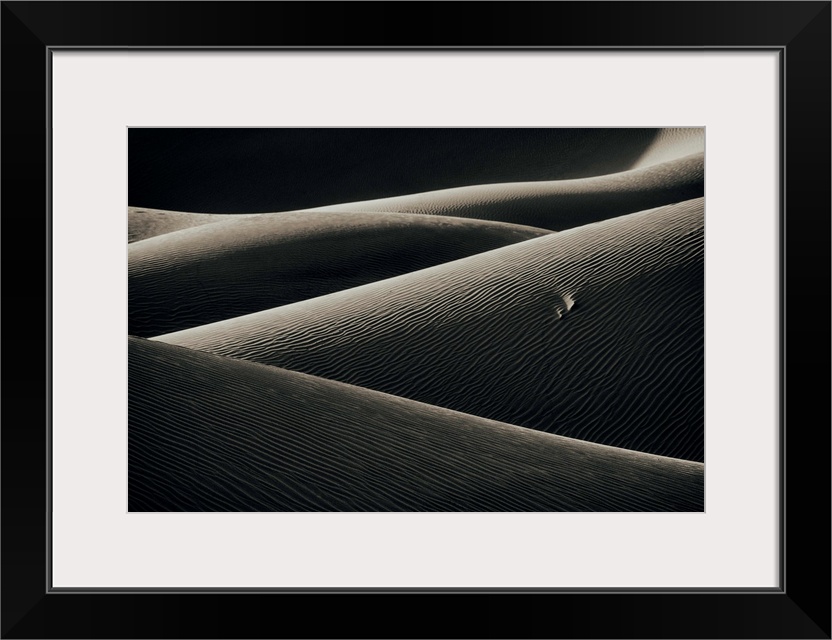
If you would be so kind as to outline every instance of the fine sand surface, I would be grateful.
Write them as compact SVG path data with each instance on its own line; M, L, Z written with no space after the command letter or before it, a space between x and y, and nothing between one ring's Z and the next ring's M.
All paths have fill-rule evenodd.
M472 416L306 375L136 338L129 338L129 511L699 511L703 510L703 465L576 441Z
M128 207L128 242L131 243L182 229L213 223L224 219L228 216L213 214L207 214Z
M704 129L608 128L482 128L178 129L133 128L128 131L130 152L129 167L129 204L138 207L207 213L277 212L472 185L581 178L622 172L645 162L645 154L660 151L670 159L705 150L685 143L683 137L703 136Z
M705 128L666 128L659 131L637 161L629 168L642 168L666 162L692 154L705 153Z
M238 216L210 215L221 221L167 233L129 245L129 334L147 337L206 324L351 288L551 233L546 230L497 222L408 214L297 212Z
M703 375L704 340L703 199L617 217L528 240L422 270L308 300L159 337L158 341L312 374L499 421L607 445L696 461L703 461L704 380ZM612 492L615 482L608 481L603 490Z

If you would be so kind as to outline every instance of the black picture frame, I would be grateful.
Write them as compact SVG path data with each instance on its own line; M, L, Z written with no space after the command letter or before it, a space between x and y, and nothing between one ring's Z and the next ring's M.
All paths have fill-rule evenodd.
M320 3L268 2L2 2L2 192L4 325L2 463L2 638L508 637L639 638L830 638L830 2L750 2ZM142 592L120 593L58 592L50 588L48 559L50 374L49 319L49 75L51 51L62 47L101 48L325 47L330 48L599 48L628 50L673 48L778 50L781 64L781 288L781 535L781 588L770 590L595 591L445 592L426 590L339 592Z

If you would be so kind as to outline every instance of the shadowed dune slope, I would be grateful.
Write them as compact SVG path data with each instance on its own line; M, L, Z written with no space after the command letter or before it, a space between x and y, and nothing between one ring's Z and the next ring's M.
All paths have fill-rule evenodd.
M136 338L129 338L129 511L702 511L704 498L703 465L586 443L524 429L306 375Z
M397 277L286 306L163 336L157 340L321 376L488 418L594 442L696 461L703 461L704 341L703 199L698 199L541 237Z
M224 221L174 232L132 244L129 248L129 333L146 337L193 327L350 288L551 233L545 230L496 222L404 214L299 212L293 213L259 214L244 217L220 216Z
M697 153L682 158L614 174L584 179L478 185L376 200L328 206L317 209L323 211L402 212L484 219L527 225L554 230L562 230L630 213L704 196L704 153Z

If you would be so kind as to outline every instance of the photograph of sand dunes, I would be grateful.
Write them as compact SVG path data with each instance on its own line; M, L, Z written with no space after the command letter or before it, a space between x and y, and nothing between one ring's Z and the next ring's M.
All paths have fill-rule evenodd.
M130 511L405 512L702 512L704 508L704 128L263 128L130 128L128 132L128 502Z

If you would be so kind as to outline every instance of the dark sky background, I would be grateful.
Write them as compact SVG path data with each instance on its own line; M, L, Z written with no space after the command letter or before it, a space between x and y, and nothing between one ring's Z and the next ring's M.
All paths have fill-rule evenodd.
M655 137L657 129L590 129L362 128L280 128L270 129L130 128L129 133L129 206L197 212L226 213L281 211L406 194L472 184L585 177L624 170L632 165Z

